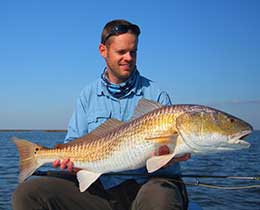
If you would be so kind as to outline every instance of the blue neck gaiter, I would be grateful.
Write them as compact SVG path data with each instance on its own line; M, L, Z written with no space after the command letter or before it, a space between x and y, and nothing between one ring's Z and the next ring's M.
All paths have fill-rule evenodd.
M114 84L110 82L107 76L106 69L104 69L104 71L101 76L103 84L104 84L108 91L113 97L117 98L121 98L125 96L135 85L137 78L139 75L139 73L137 69L134 70L131 75L128 79L128 80L122 83L118 84Z

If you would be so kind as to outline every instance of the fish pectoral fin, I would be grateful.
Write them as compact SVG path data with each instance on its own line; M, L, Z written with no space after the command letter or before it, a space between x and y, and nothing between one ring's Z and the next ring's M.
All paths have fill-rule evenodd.
M146 167L148 172L151 173L155 172L156 171L167 164L175 155L174 153L170 154L157 156L154 156L150 158L146 161Z
M148 136L144 139L147 140L151 140L156 142L160 144L166 144L174 142L176 142L175 138L176 140L177 138L177 134L175 135L170 134L168 135L163 135L157 134L159 135Z
M101 173L97 173L84 170L81 170L77 172L77 178L79 182L79 187L81 192L83 192L93 183L101 176Z

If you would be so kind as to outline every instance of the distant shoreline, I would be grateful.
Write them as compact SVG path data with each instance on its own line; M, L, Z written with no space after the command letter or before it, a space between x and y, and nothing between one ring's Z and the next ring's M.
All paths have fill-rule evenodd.
M0 129L0 132L35 132L39 131L44 132L67 132L67 130L65 129Z

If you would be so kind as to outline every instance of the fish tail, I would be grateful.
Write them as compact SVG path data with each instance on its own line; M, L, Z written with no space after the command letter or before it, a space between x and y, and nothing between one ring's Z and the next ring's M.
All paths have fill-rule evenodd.
M16 144L17 150L18 148L20 158L19 159L20 168L19 181L20 183L33 174L35 170L41 166L43 164L38 163L36 156L35 158L35 153L43 146L40 146L34 143L27 141L28 140L19 139L15 137L12 138L13 142Z

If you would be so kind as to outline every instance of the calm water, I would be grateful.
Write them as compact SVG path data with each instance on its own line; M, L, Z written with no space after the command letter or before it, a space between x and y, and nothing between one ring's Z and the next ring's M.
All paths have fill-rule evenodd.
M194 156L188 161L182 164L183 174L216 175L250 176L260 176L260 130L252 134L247 140L253 145L249 149L245 150L200 156ZM17 186L18 166L18 155L15 146L10 140L11 136L16 136L22 138L50 147L62 142L65 135L65 133L59 132L45 132L35 131L33 132L0 132L0 210L11 210L11 195ZM209 189L209 188L187 185L190 199L200 204L204 210L228 210L232 209L237 210L260 210L260 188L237 190ZM200 179L200 182L206 182L212 184L228 186L238 186L252 184L260 184L260 181L238 181L214 179ZM196 179L184 178L185 182L189 182L195 183ZM46 167L41 170L47 169Z

